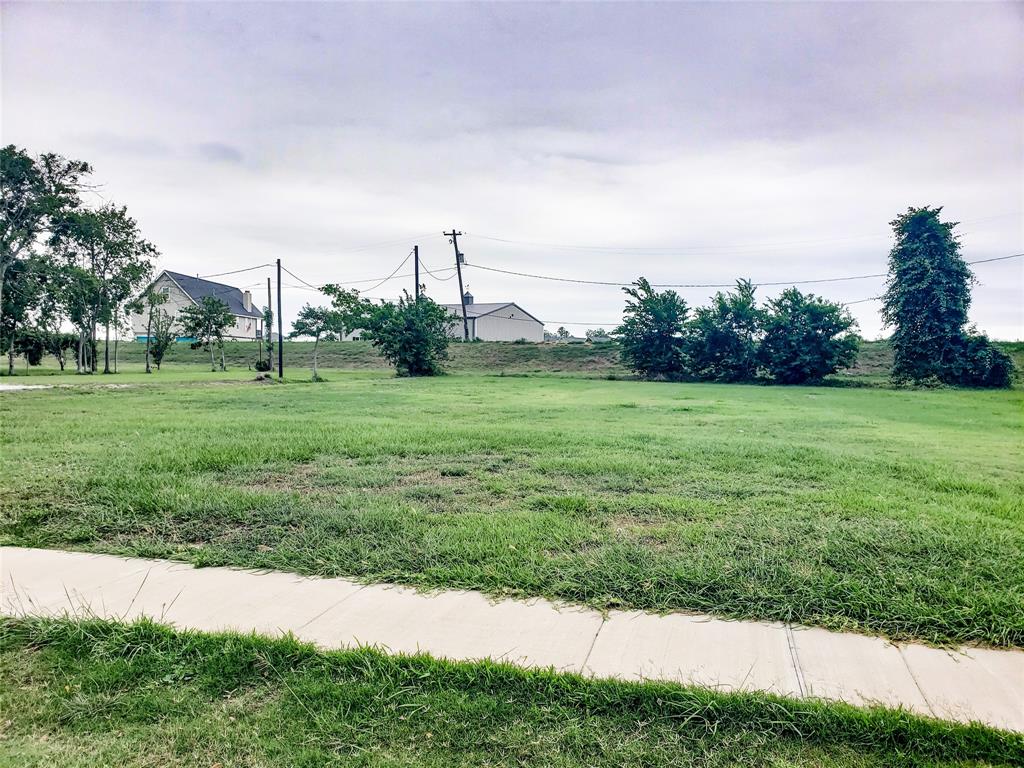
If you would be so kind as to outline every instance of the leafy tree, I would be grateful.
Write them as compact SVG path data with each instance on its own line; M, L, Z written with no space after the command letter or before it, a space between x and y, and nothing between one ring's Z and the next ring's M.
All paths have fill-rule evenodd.
M630 287L622 288L627 297L623 323L614 332L619 337L623 361L634 371L645 377L677 377L682 373L681 335L688 311L685 301L674 291L656 292L646 278L641 277Z
M596 329L587 329L585 332L585 336L589 341L600 340L607 340L610 334L603 328L598 328Z
M24 150L8 144L0 150L0 305L3 305L3 293L8 272L16 262L31 252L45 234L52 231L68 212L80 207L79 193L83 178L91 172L91 167L82 161L68 160L56 154L45 154L35 159Z
M328 334L343 334L345 330L343 314L339 311L321 307L314 307L307 303L302 308L293 324L293 329L290 335L293 338L300 336L314 338L314 343L312 367L312 377L314 381L319 381L318 370L318 348L321 338Z
M767 311L763 313L763 335L759 349L759 360L763 369L772 380L785 384L799 384L822 379L840 368L848 367L855 362L860 339L852 332L856 327L856 323L848 311L839 305L799 291L794 287L785 290L776 298L769 301Z
M26 330L30 312L39 300L41 289L38 273L34 259L20 259L11 263L8 269L8 289L0 298L0 342L8 358L8 375L13 375L15 356L19 353L21 345L19 341Z
M421 297L418 301L405 292L396 303L387 302L380 305L372 305L360 298L361 305L350 306L348 318L353 323L351 327L361 327L364 335L396 369L399 376L430 376L443 374L443 363L448 357L449 332L452 318L445 309L427 297Z
M46 331L45 336L46 351L54 356L58 363L61 371L65 371L66 359L66 353L77 348L78 338L77 334L57 331Z
M87 269L95 279L95 292L87 321L90 334L95 345L95 329L99 323L105 327L106 343L104 359L104 373L110 373L109 344L110 327L121 312L123 305L139 288L149 276L157 250L153 245L141 237L137 224L127 213L126 209L108 204L96 210L81 209L64 216L51 241L67 263Z
M748 280L738 280L736 289L728 293L717 292L710 306L696 309L693 318L687 325L684 343L685 355L689 372L698 379L728 382L748 381L754 379L757 374L759 337L763 316L755 301L756 287Z
M211 371L217 371L214 354L215 347L221 349L221 371L226 370L223 353L223 343L226 330L234 324L235 319L226 303L212 296L205 296L199 303L186 306L179 311L178 318L184 334L195 339L190 346L194 349L204 348L210 353Z
M146 313L147 317L145 363L145 370L147 374L152 373L151 362L154 333L154 320L158 325L160 322L161 306L168 301L168 296L161 291L153 290L152 285L144 295L129 305L129 310L137 314ZM171 330L169 321L167 331ZM159 361L157 365L159 371Z
M168 350L176 341L175 318L160 307L155 309L150 326L150 334L149 353L159 372L163 360Z
M889 276L882 309L883 321L895 329L890 341L894 352L893 379L899 382L949 381L961 348L959 343L967 320L973 274L960 255L960 245L953 231L957 223L940 221L939 215L942 209L926 207L912 208L892 221L895 243L889 254Z
M560 326L556 332L557 338L562 339L566 339L570 337L570 332L564 327Z

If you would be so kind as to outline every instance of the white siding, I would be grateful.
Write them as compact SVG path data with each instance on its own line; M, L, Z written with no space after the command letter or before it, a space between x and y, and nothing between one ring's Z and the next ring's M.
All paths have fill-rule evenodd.
M475 336L481 340L488 341L515 341L522 339L533 342L543 342L543 325L512 304L511 305L493 313L476 318L475 324Z
M184 307L194 303L177 285L167 274L161 274L153 284L152 288L157 291L165 291L168 299L160 308L173 317ZM255 340L262 323L262 319L243 316L236 316L236 322L229 330L227 336L232 339L243 340ZM132 339L145 338L148 318L148 311L144 310L143 314L132 314L131 319ZM180 335L180 328L176 328L178 332Z

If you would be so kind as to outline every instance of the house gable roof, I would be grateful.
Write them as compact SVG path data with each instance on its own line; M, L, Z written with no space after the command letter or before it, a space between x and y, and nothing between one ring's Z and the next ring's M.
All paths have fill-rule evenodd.
M514 302L501 302L497 303L475 303L466 305L466 310L467 318L476 318L497 313L506 308L514 307L520 312L535 321L541 324L541 321ZM445 304L444 306L448 311L461 317L462 311L462 304Z
M257 318L262 317L262 313L254 308L247 310L244 305L242 290L238 288L192 276L167 270L162 273L170 277L187 296L197 303L207 296L216 298L227 304L230 312L237 316Z

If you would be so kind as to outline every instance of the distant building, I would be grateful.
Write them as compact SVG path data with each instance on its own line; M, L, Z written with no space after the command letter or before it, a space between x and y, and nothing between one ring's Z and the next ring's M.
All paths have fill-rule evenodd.
M211 296L223 301L235 317L235 324L227 331L227 338L238 340L254 340L262 336L263 313L254 307L250 291L164 269L148 288L164 294L168 300L160 307L173 317L185 306L198 304L204 297ZM148 311L144 309L143 313L131 315L132 335L139 341L146 341Z
M475 303L473 295L467 291L464 295L466 306L466 314L470 340L495 341L511 341L524 340L532 342L540 342L544 340L543 323L514 302L484 303ZM449 331L453 338L463 338L462 304L447 304L442 306L455 317Z

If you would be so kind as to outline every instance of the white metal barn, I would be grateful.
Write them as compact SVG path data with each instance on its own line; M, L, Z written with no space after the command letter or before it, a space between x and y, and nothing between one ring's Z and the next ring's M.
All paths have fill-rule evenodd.
M532 342L542 342L544 338L543 323L514 302L484 303L475 303L473 295L467 292L464 295L470 340L495 341L511 341L524 340ZM455 338L463 338L462 304L447 304L442 306L455 318L450 329L451 336Z

